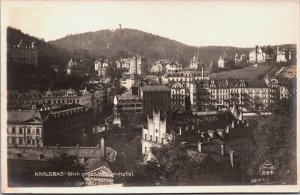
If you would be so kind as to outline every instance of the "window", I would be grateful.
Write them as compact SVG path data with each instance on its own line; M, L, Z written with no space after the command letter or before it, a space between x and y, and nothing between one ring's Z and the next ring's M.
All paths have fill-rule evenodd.
M15 134L16 132L16 128L14 126L12 129L12 133Z
M22 134L23 134L23 129L21 128L19 128L19 133Z
M28 128L27 130L27 134L30 134L30 129Z
M36 129L36 134L40 134L40 129Z
M145 138L143 139L147 140L147 134L145 134Z
M150 141L152 141L152 135L150 135Z
M19 138L19 144L23 145L23 138Z
M158 142L158 137L156 135L156 142Z

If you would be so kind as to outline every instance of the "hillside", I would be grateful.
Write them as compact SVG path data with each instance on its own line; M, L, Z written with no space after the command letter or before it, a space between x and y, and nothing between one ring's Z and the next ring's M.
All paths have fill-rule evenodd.
M37 38L24 33L23 32L19 30L14 28L8 27L7 30L7 43L9 47L13 47L11 46L16 45L20 42L21 39L27 45L31 45L31 44L34 40L38 49L38 65L39 67L43 67L45 68L50 66L48 65L59 65L64 66L72 56L71 53L66 50L62 48L58 48L46 42L42 39Z
M221 56L234 57L236 53L247 53L250 49L245 48L225 47L212 46L204 47L198 47L190 46L180 43L179 42L141 31L132 29L118 29L114 31L104 30L93 32L89 32L81 34L69 35L60 39L48 42L57 47L63 48L71 52L81 49L87 50L92 55L96 57L103 57L114 58L130 56L135 54L147 56L151 61L161 58L166 58L178 60L184 65L188 65L195 52L199 51L200 57L207 67L211 60L216 61Z

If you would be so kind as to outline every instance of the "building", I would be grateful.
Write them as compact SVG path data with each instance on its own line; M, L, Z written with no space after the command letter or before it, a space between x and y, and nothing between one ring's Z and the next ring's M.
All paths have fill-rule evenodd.
M204 72L204 66L201 66L202 70L200 71L184 71L174 72L170 72L166 74L162 77L162 82L166 84L169 83L169 84L172 83L179 82L183 84L187 87L187 89L189 88L191 83L195 81L202 80L209 80L209 78L208 74Z
M267 109L270 102L270 90L265 81L256 81L234 80L212 80L208 81L198 81L191 85L190 90L190 95L192 108L194 111L203 110L207 110L227 108L235 104L245 108L247 104L247 106L255 106L255 110Z
M131 91L128 91L118 96L115 95L114 100L114 104L115 110L119 113L142 113L143 109L143 103L141 97L138 95L133 95Z
M70 105L59 108L56 108L43 111L45 117L43 125L44 131L44 146L54 146L58 144L64 146L75 146L78 144L90 144L84 142L83 138L88 136L92 133L93 121L92 114L92 110L84 107L80 105Z
M163 67L160 63L156 62L151 68L150 72L155 73L162 73L163 69Z
M225 63L224 59L220 56L219 60L218 61L218 68L222 69L225 68Z
M105 60L105 61L101 59L97 60L96 60L94 64L95 68L95 73L96 71L98 77L99 76L105 77L106 75L106 69L108 66L108 60Z
M177 63L173 63L171 62L166 65L166 70L167 72L180 71L182 70L182 65Z
M199 66L203 64L203 63L200 58L199 56L199 52L197 52L197 54L196 52L191 60L190 65L190 69L194 70L198 70Z
M154 110L167 111L171 111L171 91L169 87L162 85L156 85L154 86L145 86L141 87L140 93L142 101L143 101L143 111L146 113L150 113Z
M8 47L8 55L13 62L21 64L27 64L34 65L36 68L38 64L38 50L34 41L32 42L30 46L26 45L25 44L21 39L18 45L13 45L13 47Z
M161 112L159 111L157 112L153 111L152 115L147 117L147 125L144 126L142 132L143 130L142 137L142 153L145 154L150 151L152 147L158 147L164 144L168 144L167 125L166 118L161 116Z
M185 106L186 100L185 100L187 95L186 94L186 88L183 84L179 82L176 82L170 86L171 90L171 95L172 107L172 111L185 111Z
M128 90L130 90L133 85L134 87L135 80L135 76L133 75L125 75L125 76L121 78L119 82L120 82L120 85L124 87Z
M287 49L281 49L278 45L277 47L276 58L276 62L278 63L282 62L286 63L289 60L291 60L291 52Z
M7 113L7 146L10 147L40 147L44 145L44 120L40 111L34 110L19 111L17 110L8 110Z
M273 60L273 50L270 46L264 47L259 46L255 46L255 48L249 52L249 62L254 63L262 63L264 62Z
M85 169L84 176L84 185L92 186L99 185L106 185L113 184L114 175L111 170L106 160L106 148L103 136L100 142L96 147L78 147L80 146L72 147L51 146L45 147L8 147L7 155L8 161L8 185L13 186L18 186L29 183L33 184L39 184L40 182L44 182L38 174L44 174L45 169L48 165L48 160L57 157L59 157L63 154L72 155L76 155L76 156L80 163L84 165ZM38 178L40 179L33 179Z
M147 58L143 56L135 56L130 59L130 63L129 74L136 74L140 75L145 73L145 69L147 66Z
M92 107L93 113L94 115L102 113L104 108L104 100L103 95L104 97L104 91L102 87L98 85L90 85L89 87L89 91L92 95Z
M86 89L78 91L76 91L70 87L70 89L66 89L52 90L50 88L46 91L32 90L8 90L8 98L7 96L8 102L8 107L18 107L25 104L36 105L48 105L53 107L58 106L75 104L79 104L89 108L93 107L92 106L92 94L87 91Z

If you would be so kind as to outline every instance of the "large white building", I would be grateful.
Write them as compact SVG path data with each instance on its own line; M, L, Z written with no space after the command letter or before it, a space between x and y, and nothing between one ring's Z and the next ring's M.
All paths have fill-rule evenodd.
M161 117L161 113L159 111L157 112L153 111L153 115L152 116L148 116L147 121L147 126L143 128L142 143L142 153L147 155L147 152L151 152L151 148L154 147L159 147L163 145L168 143L167 125L166 118Z
M153 73L162 73L163 69L162 63L161 65L159 62L157 62L152 66L150 71Z

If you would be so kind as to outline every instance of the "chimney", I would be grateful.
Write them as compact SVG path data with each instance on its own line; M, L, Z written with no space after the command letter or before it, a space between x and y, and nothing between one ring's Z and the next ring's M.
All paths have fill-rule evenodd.
M185 129L186 133L188 130L188 126L186 126L186 131Z
M200 140L198 143L198 152L201 153L202 152L202 148L203 144Z
M237 125L239 125L240 120L237 120Z
M226 128L226 133L229 133L230 129L229 125L227 125Z
M232 167L234 167L234 159L235 161L234 156L234 151L230 151L230 162Z
M221 145L221 155L224 156L225 154L225 146L223 142Z
M179 129L179 135L182 135L182 130L180 126Z
M235 126L235 121L233 119L232 124L232 128L236 127Z
M195 129L195 126L193 124L192 126L192 131L196 130Z

